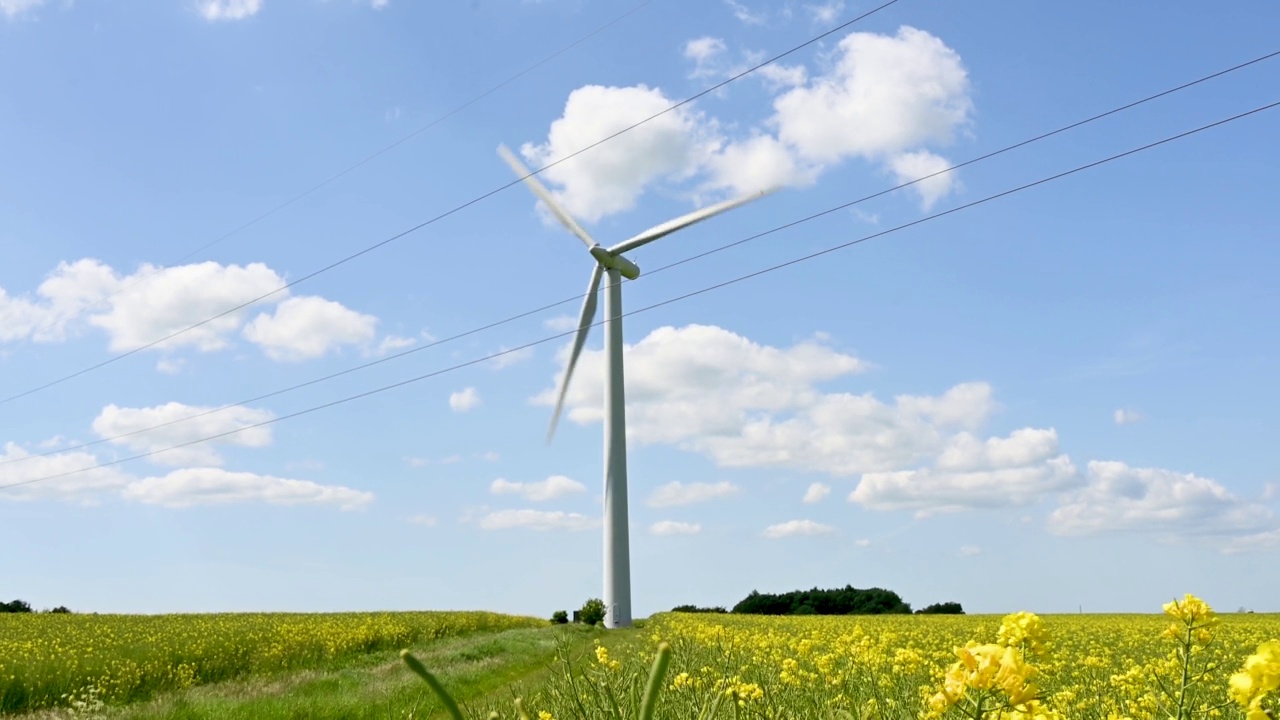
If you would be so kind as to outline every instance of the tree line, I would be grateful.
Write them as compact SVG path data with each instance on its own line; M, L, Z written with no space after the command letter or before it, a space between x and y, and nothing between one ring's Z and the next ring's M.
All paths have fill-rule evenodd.
M859 589L847 584L844 588L799 590L779 594L761 593L755 590L729 610L722 607L700 607L693 605L681 605L673 608L672 612L753 614L762 615L855 615L912 614L912 607L895 592L881 588ZM918 614L964 614L959 602L943 602L933 604L914 612Z
M35 612L29 603L19 598L9 602L0 602L0 613L31 613ZM41 611L48 613L70 613L71 611L64 606L59 606L54 608Z

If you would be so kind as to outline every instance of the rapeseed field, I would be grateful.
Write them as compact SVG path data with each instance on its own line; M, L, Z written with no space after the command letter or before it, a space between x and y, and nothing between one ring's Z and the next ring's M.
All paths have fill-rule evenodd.
M524 701L534 718L560 720L634 717L653 665L655 647L668 646L671 653L653 718L838 718L842 720L1152 720L1206 718L1257 720L1278 719L1276 696L1280 680L1280 615L1219 614L1191 595L1167 604L1162 615L1038 615L1022 612L1006 616L927 616L923 615L771 617L672 613L655 616L644 626L642 638L600 643L591 667L577 671L566 661L550 684Z
M143 616L58 614L0 614L0 712L83 704L87 700L115 704L145 699L156 693L245 676L310 667L379 650L392 650L425 640L516 628L545 626L547 621L485 612L400 612L392 613L285 614L277 613L211 614Z

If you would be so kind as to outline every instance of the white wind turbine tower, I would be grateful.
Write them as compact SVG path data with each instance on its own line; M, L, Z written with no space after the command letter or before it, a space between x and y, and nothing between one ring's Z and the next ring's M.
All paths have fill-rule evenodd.
M621 278L636 279L640 273L639 267L622 255L664 236L764 196L773 189L751 194L704 208L654 227L609 248L602 247L577 223L509 149L500 145L498 152L564 226L583 241L596 262L590 278L570 356L561 383L547 438L549 443L554 433L572 374L595 316L598 289L604 272L609 276L605 297L604 490L603 532L604 536L604 583L603 600L606 609L605 628L629 627L632 623L629 552L623 351Z

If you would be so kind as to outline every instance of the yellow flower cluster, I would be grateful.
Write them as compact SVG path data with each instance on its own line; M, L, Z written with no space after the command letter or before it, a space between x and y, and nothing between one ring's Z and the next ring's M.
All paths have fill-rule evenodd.
M1246 720L1268 720L1269 717L1262 707L1262 703L1267 694L1280 688L1280 641L1270 641L1259 646L1256 652L1246 659L1242 670L1232 675L1229 681L1231 699L1238 703L1246 712Z
M972 713L982 718L985 708L1002 713L1001 717L1018 718L1053 718L1057 715L1041 707L1039 689L1032 679L1039 670L1025 660L1022 647L1043 648L1045 633L1042 621L1034 614L1022 612L1003 618L995 644L979 644L973 640L954 650L959 659L944 676L942 689L929 699L927 710L922 715L926 718L938 718L963 699L969 690L978 691Z

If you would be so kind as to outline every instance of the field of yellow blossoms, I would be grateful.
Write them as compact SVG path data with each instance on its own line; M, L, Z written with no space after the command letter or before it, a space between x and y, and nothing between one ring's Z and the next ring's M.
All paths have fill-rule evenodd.
M111 704L144 699L159 691L176 689L248 675L309 667L378 650L393 650L424 640L514 628L545 626L546 621L482 612L401 612L389 613L291 614L233 614L138 616L58 614L0 614L0 713L67 705L88 694Z
M1161 615L1061 615L1040 617L1030 613L995 616L760 617L673 613L654 616L633 639L606 635L588 670L575 672L567 661L553 682L525 703L542 720L619 718L613 708L633 704L645 685L658 643L668 643L672 651L654 718L838 718L844 720L983 718L999 720L1140 720L1205 718L1279 720L1277 690L1280 685L1280 615L1216 614L1202 601L1190 595L1166 605Z

